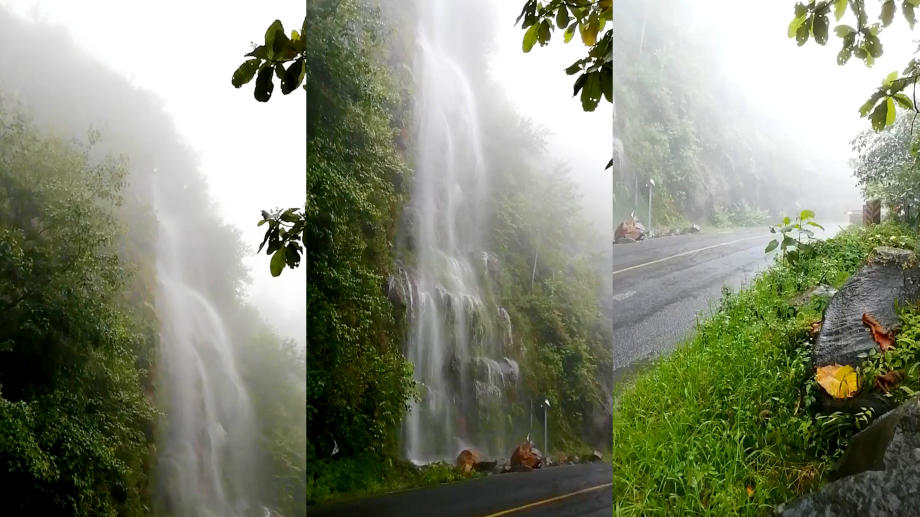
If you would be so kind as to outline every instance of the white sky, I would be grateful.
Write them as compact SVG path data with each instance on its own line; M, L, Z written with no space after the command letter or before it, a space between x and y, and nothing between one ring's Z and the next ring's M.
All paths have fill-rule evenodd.
M239 90L232 87L229 78L251 48L250 42L261 41L268 24L280 18L287 33L301 27L306 3L299 1L261 0L257 1L97 0L0 0L0 5L26 18L46 21L67 27L79 47L141 88L151 91L162 99L182 138L196 151L211 194L224 221L240 229L244 242L252 245L252 256L244 260L252 278L249 295L264 317L284 336L305 344L305 267L286 271L278 278L270 277L267 257L253 255L262 236L262 228L256 226L263 208L302 206L305 198L305 96L302 89L283 97L277 85L269 103L257 103L252 96L252 83Z
M808 144L817 156L838 162L843 166L851 155L849 142L860 132L871 127L867 119L860 118L858 109L890 71L903 71L915 48L911 40L917 36L911 33L899 10L892 25L884 30L881 36L884 53L870 69L854 56L845 66L837 66L836 59L842 41L832 32L837 23L856 24L849 12L839 23L831 15L830 35L827 44L821 47L811 40L803 47L798 47L795 40L787 37L787 28L794 15L794 0L693 0L695 19L687 21L695 28L706 32L717 41L727 79L745 91L747 96L763 115L783 122L790 132ZM868 5L870 17L878 14L878 5ZM848 175L846 181L855 181Z
M497 29L495 51L490 61L490 72L505 88L517 111L548 131L547 150L550 159L567 161L572 170L572 177L579 186L586 209L602 239L601 245L608 245L612 238L612 181L611 170L603 170L612 155L612 105L603 99L594 112L583 112L579 98L571 96L575 76L567 76L563 70L584 55L587 49L576 36L569 44L563 44L561 31L556 31L550 43L543 47L536 45L527 55L522 52L523 29L513 25L524 2L503 0L494 6Z

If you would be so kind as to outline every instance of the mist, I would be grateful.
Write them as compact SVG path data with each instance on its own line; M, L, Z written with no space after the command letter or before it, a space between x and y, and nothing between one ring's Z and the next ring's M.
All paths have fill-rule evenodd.
M619 3L615 24L615 84L620 93L615 133L624 140L626 157L644 153L635 147L651 141L627 126L679 128L682 123L696 128L689 147L673 148L672 152L696 153L694 146L704 155L686 195L688 200L673 199L680 217L705 224L716 208L743 201L768 211L773 219L808 208L815 210L820 221L844 222L846 211L860 209L862 199L848 162L853 155L850 143L857 134L869 128L868 120L859 117L858 108L888 72L902 67L914 50L904 24L891 27L883 55L871 69L854 60L843 67L835 64L840 39L832 36L824 48L811 42L800 49L785 30L793 15L792 3L707 0L690 5L680 2L655 4L628 1ZM637 184L643 199L644 187L639 185L650 172L627 162L619 179L622 183L619 217L645 205L622 201L634 196ZM665 106L656 94L660 89L671 106L656 113L651 105ZM653 73L654 67L661 67L658 75L636 75ZM676 168L686 164L678 159Z
M228 87L230 75L250 49L250 41L260 39L267 23L276 18L297 27L303 15L303 6L276 0L257 4L200 2L190 5L181 2L146 4L99 0L78 3L55 0L2 0L0 6L26 20L42 23L49 33L72 38L69 45L119 77L121 88L144 90L157 110L167 115L178 140L192 152L218 219L235 228L245 246L242 259L250 279L242 288L264 318L284 336L305 344L304 269L292 269L276 280L266 273L269 261L255 252L264 229L256 226L261 209L297 207L303 203L305 156L300 150L306 137L301 116L305 109L305 96L290 95L268 104L254 103L251 92ZM215 49L195 58L183 58L200 39L204 27L208 27L208 47ZM39 73L43 62L20 55L23 74ZM111 115L87 112L86 120L105 133L105 121ZM65 80L91 79L78 70ZM9 73L4 79L11 83L28 84ZM50 90L60 85L48 84L41 88ZM259 130L272 125L276 131ZM104 98L100 91L93 97ZM172 36L163 37L166 29Z
M214 10L178 8L98 5L99 10L63 3L53 6L43 3L32 9L16 5L31 21L0 7L0 96L41 132L82 145L88 143L92 160L122 159L129 171L117 214L121 234L121 261L134 278L128 299L148 309L145 325L157 329L156 359L141 372L149 384L145 395L163 412L149 438L156 442L152 471L133 474L149 476L154 514L192 515L205 510L224 515L303 513L302 480L304 445L304 271L288 271L279 280L269 277L267 259L254 253L261 236L257 224L260 208L303 205L303 126L297 109L303 110L303 100L283 99L266 108L230 85L229 76L248 47L244 34L260 35L267 23L284 13L269 6L260 16L238 12L249 24L222 22L225 32L211 43L232 48L202 66L175 57L188 50L181 39L158 38L178 11L189 29L211 23ZM136 20L143 15L145 23L112 24L111 19ZM293 150L282 153L260 151L279 146ZM260 129L271 122L280 130L270 132ZM105 22L95 14L106 8Z

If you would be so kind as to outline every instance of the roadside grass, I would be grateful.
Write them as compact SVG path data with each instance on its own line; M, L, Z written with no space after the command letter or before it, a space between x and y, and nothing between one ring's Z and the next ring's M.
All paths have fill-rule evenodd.
M333 502L371 495L462 480L483 476L474 472L466 476L458 471L453 464L435 463L419 467L407 461L389 457L368 454L362 456L332 460L312 460L308 465L307 488L307 505Z
M321 504L337 502L390 492L419 488L485 477L484 473L474 472L464 475L452 464L445 462L416 466L406 460L373 454L365 454L358 457L334 459L310 460L307 467L307 504L311 506ZM555 464L565 464L574 455L580 462L589 460L585 458L595 452L592 448L578 444L551 454L551 458ZM605 459L610 458L606 451L601 452Z
M751 285L736 293L726 292L712 316L697 323L695 333L668 356L614 388L612 461L615 515L763 515L779 504L820 484L855 428L815 414L816 387L810 364L811 343L810 324L820 319L828 299L818 297L798 308L794 300L803 292L824 282L838 288L865 260L875 246L886 245L916 249L916 239L908 229L886 223L870 228L851 228L826 241L820 242L794 266L777 261L774 267L758 276Z

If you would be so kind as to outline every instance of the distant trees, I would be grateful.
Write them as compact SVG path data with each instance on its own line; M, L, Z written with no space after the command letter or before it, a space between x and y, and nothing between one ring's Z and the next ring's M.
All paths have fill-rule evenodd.
M901 117L883 132L863 131L852 142L852 147L857 156L852 162L854 173L867 198L878 198L888 205L905 209L905 214L915 221L920 214L920 159L915 151L920 144L920 137L911 131L913 122L910 117Z

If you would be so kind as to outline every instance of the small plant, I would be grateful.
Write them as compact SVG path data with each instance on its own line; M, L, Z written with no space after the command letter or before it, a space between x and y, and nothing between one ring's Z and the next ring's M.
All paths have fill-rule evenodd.
M765 253L769 253L780 247L782 260L794 264L806 256L810 257L813 253L814 233L808 226L824 229L825 228L814 220L815 212L806 209L801 212L794 221L787 216L780 222L770 227L771 233L780 233L782 237L780 240L774 239L769 242L765 249ZM796 233L793 239L792 233Z

